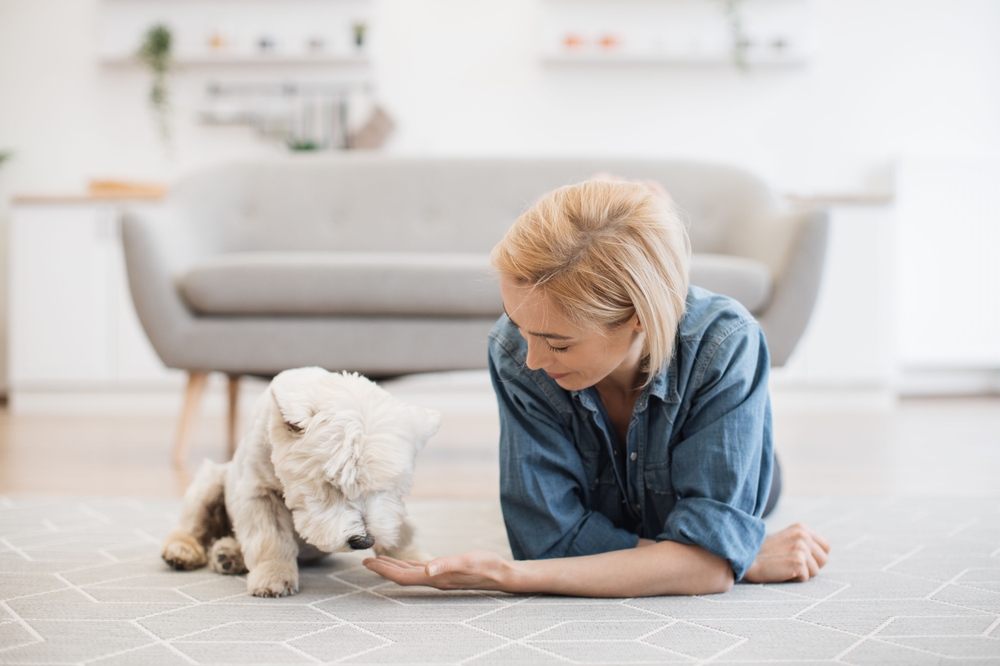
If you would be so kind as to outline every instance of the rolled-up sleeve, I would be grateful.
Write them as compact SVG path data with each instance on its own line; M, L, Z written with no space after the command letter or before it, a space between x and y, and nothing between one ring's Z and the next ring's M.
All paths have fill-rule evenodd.
M671 480L677 499L657 539L697 545L730 562L736 579L741 579L756 557L765 537L765 527L761 518L770 487L773 460L768 382L769 358L763 334L755 321L744 320L713 342L700 341L699 359L689 388L694 391L685 421L672 448Z
M516 559L539 559L585 555L635 547L639 536L615 526L608 517L585 507L584 500L586 489L583 463L575 446L570 426L554 404L560 396L545 394L556 389L538 384L529 370L511 354L518 348L498 325L490 339L489 370L498 401L500 425L501 504L512 553Z

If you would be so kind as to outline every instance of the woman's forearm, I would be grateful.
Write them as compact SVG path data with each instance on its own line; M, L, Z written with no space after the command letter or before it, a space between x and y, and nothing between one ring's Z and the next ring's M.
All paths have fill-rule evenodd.
M609 597L625 597L721 593L730 589L734 582L733 573L727 561L713 555L700 547L666 541L657 543L641 538L636 548L580 557L513 562L492 551L475 551L438 558L427 563L394 559L383 555L365 560L364 565L371 570L401 585L426 585L440 589L465 589L498 590L517 593L544 593L574 596ZM801 525L795 525L767 537L757 558L744 577L747 581L761 583L809 580L827 562L830 544L822 537Z
M734 582L733 573L729 563L698 546L665 541L640 547L587 556L546 560L519 561L511 563L509 580L503 581L503 588L512 592L553 594L596 597L629 597L663 595L685 595L719 593L729 590Z

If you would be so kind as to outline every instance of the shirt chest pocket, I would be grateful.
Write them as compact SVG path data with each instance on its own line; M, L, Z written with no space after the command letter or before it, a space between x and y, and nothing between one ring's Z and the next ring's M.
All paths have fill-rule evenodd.
M602 487L611 487L616 488L617 482L612 464L606 453L596 446L592 448L580 449L581 457L588 488L592 492L599 492Z
M655 496L674 496L674 490L671 480L671 472L669 463L650 465L645 468L643 478L645 486L647 492Z

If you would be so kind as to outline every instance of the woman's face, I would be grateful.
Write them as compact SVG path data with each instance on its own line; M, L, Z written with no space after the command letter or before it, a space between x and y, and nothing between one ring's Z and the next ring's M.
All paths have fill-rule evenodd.
M526 365L533 370L543 370L565 390L578 390L594 386L603 381L609 381L623 388L631 389L635 385L643 350L644 334L640 323L635 316L624 325L611 329L597 330L581 328L564 316L543 291L520 285L505 277L501 277L500 286L506 313L527 341L528 351Z

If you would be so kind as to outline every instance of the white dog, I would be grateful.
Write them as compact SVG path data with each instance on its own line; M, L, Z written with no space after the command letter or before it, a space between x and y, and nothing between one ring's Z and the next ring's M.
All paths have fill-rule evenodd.
M180 525L165 540L161 557L173 568L187 570L210 564L215 571L228 574L247 573L248 593L273 598L298 592L297 559L316 559L326 553L373 548L377 552L407 559L417 555L411 551L413 534L401 499L411 487L416 454L440 426L440 413L404 404L369 380L356 374L335 374L319 368L300 368L279 373L253 408L250 427L230 464L204 463L184 496Z

